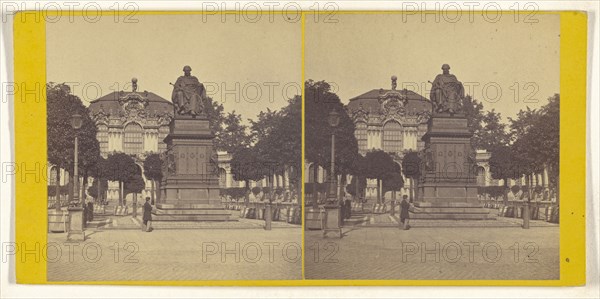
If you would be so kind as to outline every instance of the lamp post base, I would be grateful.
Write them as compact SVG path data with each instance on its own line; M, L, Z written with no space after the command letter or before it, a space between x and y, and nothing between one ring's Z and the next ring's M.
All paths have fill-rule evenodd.
M80 207L68 207L69 217L69 227L67 235L67 241L85 241L85 236L83 220L83 214L84 210Z
M343 234L342 235L341 216L341 206L336 203L334 204L329 204L324 206L325 210L325 218L323 232L323 238L327 237L327 233L331 232L335 232L339 233L339 237L342 238Z

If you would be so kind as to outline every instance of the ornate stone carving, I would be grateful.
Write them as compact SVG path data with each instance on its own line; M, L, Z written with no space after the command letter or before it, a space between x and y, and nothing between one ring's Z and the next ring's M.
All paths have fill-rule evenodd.
M145 97L138 93L132 92L124 95L119 98L119 104L121 105L121 109L119 112L119 117L122 123L127 123L133 121L137 122L144 123L148 115L146 108L149 105L147 97ZM137 81L132 79L132 83L137 82Z
M169 148L168 150L161 154L162 156L162 172L174 175L176 174L176 159L175 154L172 149Z
M379 97L379 102L381 105L380 113L385 119L390 118L403 118L406 114L406 105L408 102L407 96L397 91L393 90L384 94Z
M417 118L416 119L417 124L427 123L429 120L431 116L431 112L427 111L422 111L416 114Z
M109 118L109 114L106 113L103 108L103 106L101 103L99 111L95 114L92 117L96 124L97 123L103 123L107 124L109 123L108 116Z
M369 112L365 110L362 103L360 103L358 109L351 111L351 116L354 121L362 121L366 122L368 120Z
M157 120L158 125L163 126L169 125L173 118L173 116L169 113L165 111L163 114L158 117L158 122Z

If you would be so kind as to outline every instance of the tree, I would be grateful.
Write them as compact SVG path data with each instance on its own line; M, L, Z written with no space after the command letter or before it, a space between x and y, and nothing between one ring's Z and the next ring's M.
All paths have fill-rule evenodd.
M338 96L331 91L331 87L326 81L317 81L309 80L305 82L305 158L310 162L314 163L316 169L320 166L326 169L330 172L331 156L331 136L335 129L335 154L334 169L335 175L341 175L342 179L341 185L345 184L346 175L350 173L358 152L358 144L354 134L355 128L354 123L346 111ZM339 125L334 129L328 123L328 116L333 110L338 111L340 118Z
M474 99L470 95L466 95L463 101L463 105L462 106L466 116L469 129L473 132L473 136L471 140L472 145L476 148L480 148L480 135L482 134L483 128L482 124L483 120L483 104Z
M560 94L556 94L549 98L547 104L540 108L541 114L535 127L534 133L537 137L541 151L537 155L538 161L547 167L548 173L549 184L556 187L557 203L559 203L559 168L560 146Z
M108 189L108 181L105 179L95 177L92 184L88 189L88 194L98 200L101 200Z
M79 174L84 176L84 184L87 183L87 172L96 163L99 158L99 146L96 136L96 125L90 117L88 109L84 106L81 100L70 92L70 87L65 84L58 84L50 82L46 85L47 101L47 154L49 163L57 166L57 184L56 189L60 189L60 168L68 170L70 177L69 181L73 181L74 157L74 137L77 132L78 139L79 155ZM71 125L71 119L74 114L78 114L82 116L82 127L76 132ZM61 205L58 199L56 203L56 208L59 209ZM70 195L72 199L73 194L71 190Z
M259 116L259 122L253 124L253 131L255 132L256 140L255 146L262 161L267 161L273 163L274 167L272 172L276 174L288 174L288 179L293 187L300 193L301 187L301 179L300 170L302 166L301 155L302 157L302 101L301 96L296 96L288 101L288 105L283 108L274 115L271 115L271 119L267 120L263 118L265 125L261 125L261 121Z
M123 205L124 194L123 193L123 184L131 179L135 175L139 172L139 168L132 157L124 153L114 153L109 155L107 161L106 166L107 174L106 179L119 182L119 205Z
M395 200L396 198L396 191L400 191L404 186L404 180L401 174L401 166L396 163L392 163L393 170L384 177L382 181L382 186L384 195L388 191L392 191L392 199Z
M137 194L141 192L145 189L145 183L140 170L136 167L137 171L129 179L124 182L124 197L128 194L133 194L132 211L132 217L135 218L137 217Z
M258 160L258 156L254 148L240 148L232 153L232 158L230 162L231 172L235 180L245 182L245 188L249 191L250 186L249 181L252 180L261 180L264 176L264 172L262 163ZM248 203L249 201L249 192L246 192L245 202Z
M374 150L366 153L365 158L367 162L366 174L367 178L376 179L377 181L377 200L380 204L382 201L381 186L381 182L396 171L399 172L397 165L391 156L387 153L381 150Z
M88 188L88 192L90 195L98 200L101 200L106 197L104 196L108 188L108 183L106 179L107 173L107 160L100 156L95 164L88 171L90 175L94 177L94 179L91 187Z
M217 134L219 138L215 138L215 146L218 150L225 151L230 153L234 152L237 148L241 147L245 147L249 146L251 142L251 137L247 134L248 126L241 124L241 115L237 114L234 111L229 113L224 117L222 122L222 126Z
M508 203L508 181L511 177L515 179L520 177L521 173L516 169L515 160L513 157L513 151L510 146L505 145L503 146L496 146L491 152L491 156L489 162L490 167L490 171L492 178L496 179L500 179L504 180L504 196L503 200L505 205L509 204Z
M160 190L160 183L163 177L162 170L162 163L160 155L156 153L152 153L147 156L143 163L144 174L146 179L150 180L151 184L151 200L153 204L155 201L155 194L157 191L157 189ZM158 192L158 201L160 201L160 192Z
M548 99L548 103L537 110L528 109L519 111L516 119L511 119L511 128L514 138L512 146L514 152L515 164L519 166L518 171L526 177L528 191L534 189L531 187L533 175L540 173L547 167L550 183L556 187L558 192L559 183L560 117L560 97L558 93Z
M409 151L409 152L405 154L402 163L402 171L405 176L411 180L410 202L413 202L415 197L417 197L415 190L417 190L415 183L419 178L421 174L421 159L418 153L413 151Z
M205 104L206 110L206 114L208 118L210 128L215 137L212 143L216 145L221 143L220 139L222 134L221 133L223 128L223 124L225 120L224 112L224 108L222 104L216 101L209 97L207 100L207 104Z
M365 175L367 167L367 163L366 158L358 153L356 153L355 157L350 166L349 172L352 176L350 185L351 187L348 192L356 198L360 198L362 193L363 196L366 188L366 177Z
M501 146L508 145L510 140L510 136L507 131L507 125L502 122L502 118L500 114L495 112L496 111L492 109L483 115L482 122L482 129L476 137L475 143L478 149L484 149L490 151L490 152L497 147Z
M472 145L477 149L484 149L490 151L495 147L501 145L506 145L510 140L510 136L507 131L507 126L502 121L501 115L493 110L487 112L483 110L483 104L472 98L471 96L467 95L464 100L463 105L469 128L473 133L471 140Z
M294 189L300 190L301 186L299 173L301 168L302 132L302 102L300 96L296 96L289 100L287 106L278 111L273 111L269 109L260 113L256 121L250 120L251 126L252 138L255 142L253 147L255 156L254 157L261 165L262 173L267 179L272 191L274 190L272 178L274 174L285 175L293 175L288 178Z
M515 172L518 177L525 176L527 186L529 186L531 182L531 178L534 173L538 173L543 167L536 162L536 157L541 150L539 142L534 132L534 124L537 123L540 115L539 111L530 109L528 106L527 109L519 111L516 119L510 119L511 123L511 131L514 141L511 146L512 152L513 162L515 166ZM530 201L530 196L527 197Z

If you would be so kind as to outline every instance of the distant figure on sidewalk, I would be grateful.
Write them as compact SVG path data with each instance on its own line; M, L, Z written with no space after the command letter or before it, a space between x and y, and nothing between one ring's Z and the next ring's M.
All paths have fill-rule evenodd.
M143 225L143 230L147 232L151 232L152 231L151 224L152 218L151 214L152 210L152 206L150 203L150 197L146 197L146 201L143 207L143 221L144 227Z
M403 195L402 201L400 204L400 224L401 228L405 230L409 229L409 223L408 225L409 219L409 209L410 205L407 199L408 197L407 195Z
M345 201L344 202L344 209L345 213L344 214L344 219L350 219L351 217L351 201L349 197L346 197Z
M86 219L89 221L93 221L94 215L94 209L93 200L92 198L88 198L87 207L88 218Z

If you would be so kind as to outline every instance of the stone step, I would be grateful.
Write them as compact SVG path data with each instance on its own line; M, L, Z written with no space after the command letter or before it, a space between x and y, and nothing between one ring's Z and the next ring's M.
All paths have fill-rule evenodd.
M170 215L163 214L161 215L153 215L152 221L238 221L237 217L233 217L229 214L214 214L196 215L168 214Z
M414 205L416 207L425 208L432 207L430 208L450 207L471 208L483 208L483 204L479 203L463 202L443 202L439 201L441 202L415 202Z
M426 213L410 213L410 219L441 219L464 220L491 220L495 219L495 216L491 214L466 213L436 213L432 214Z
M188 203L182 202L180 203L160 203L156 205L157 210L158 209L166 210L187 209L208 209L223 210L224 206L220 204L208 204Z
M155 215L229 215L231 214L228 210L222 209L155 209L152 214Z
M482 208L474 207L476 208L456 208L449 207L445 208L414 208L410 210L411 212L416 213L429 213L433 214L440 213L452 213L467 214L471 213L478 214L488 214L489 210Z

